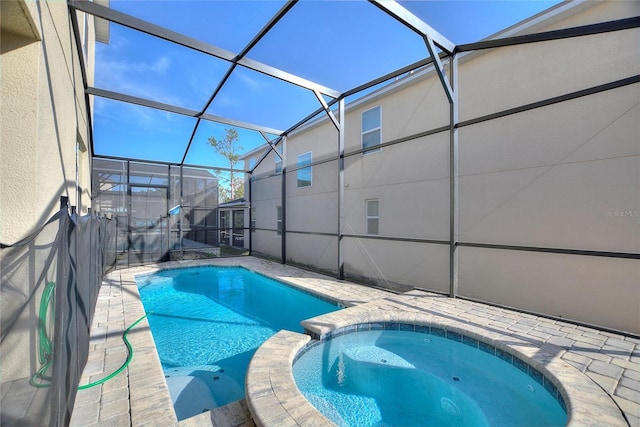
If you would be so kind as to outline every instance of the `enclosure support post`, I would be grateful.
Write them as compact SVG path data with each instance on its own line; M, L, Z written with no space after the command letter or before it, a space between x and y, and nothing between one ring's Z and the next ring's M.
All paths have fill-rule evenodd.
M252 241L253 229L251 226L253 206L252 205L252 172L248 173L247 198L247 202L249 209L249 231L248 235L249 245L248 250L249 248L249 255L252 255Z
M70 226L68 208L69 196L60 196L60 209L64 214L59 217L57 234L55 240L55 247L51 250L56 252L56 274L53 323L53 351L55 355L52 361L50 376L51 386L51 416L49 424L58 426L68 424L69 418L67 411L63 411L65 401L70 391L68 384L61 376L70 373L69 371L75 367L65 367L67 361L71 359L70 349L67 347L65 337L69 331L67 329L70 325L71 307L67 305L69 296L73 294L69 288L69 266L71 254L70 235ZM30 242L29 249L30 262L33 262L34 242ZM45 322L49 319L40 319L41 322ZM77 261L77 245L75 255ZM34 281L36 287L40 284Z
M173 201L176 195L173 192L174 188L172 184L172 170L171 165L167 165L167 175L168 179L167 196L167 212L166 216L167 234L167 252L166 254L169 261L171 261L171 228L171 215L169 211Z
M183 232L184 212L184 208L181 208L179 212L180 217L179 218L179 240L180 256L180 260L183 260L184 255L183 254ZM180 165L180 206L184 206L184 202L183 198L184 194L183 188L184 184L184 177L183 170L184 166Z
M286 161L287 155L287 137L286 135L282 137L282 161L281 184L281 260L282 264L286 264L286 175L287 165Z
M344 277L344 245L343 241L344 209L344 162L345 140L345 131L344 107L345 103L344 98L339 101L338 114L338 170L338 279L342 280Z
M127 268L131 268L131 261L132 239L132 232L131 228L132 218L131 211L132 207L131 200L130 170L130 161L126 161L127 199Z
M450 289L449 293L452 298L458 296L458 255L457 250L459 217L458 212L458 162L459 160L458 151L458 59L457 54L454 53L451 57L450 64L450 86L452 90L450 100L450 151L449 155L450 195L450 216L449 273Z

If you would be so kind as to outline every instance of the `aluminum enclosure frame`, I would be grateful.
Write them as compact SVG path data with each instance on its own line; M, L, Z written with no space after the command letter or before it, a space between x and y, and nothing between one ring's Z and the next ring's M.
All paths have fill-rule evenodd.
M449 102L449 126L420 133L424 135L449 131L449 171L450 177L449 240L385 238L391 240L430 242L449 245L449 296L457 297L457 247L462 246L546 252L579 255L640 259L640 254L552 248L520 247L458 241L458 128L476 123L615 88L640 82L640 75L635 75L618 81L476 118L459 123L457 92L458 66L459 58L467 52L591 35L640 27L640 17L635 17L583 26L526 35L500 38L459 45L454 44L395 1L369 0L370 3L413 31L424 40L428 56L422 60L342 93L286 72L249 59L245 57L255 45L268 34L289 11L295 7L297 0L288 1L237 55L233 53L111 9L83 0L68 0L77 42L79 38L75 16L76 9L107 20L224 60L230 63L229 68L202 109L197 111L92 87L88 87L84 78L86 102L89 106L89 94L198 118L179 166L206 167L186 164L185 160L201 120L206 120L259 131L270 147L251 170L241 170L251 176L255 169L272 151L283 159L281 198L282 216L281 261L286 264L286 232L327 235L327 233L286 230L286 174L297 169L285 167L286 149L281 156L276 147L284 145L289 134L324 111L336 128L338 135L338 151L335 157L311 165L338 160L338 252L337 269L340 280L344 277L343 239L349 237L386 239L378 237L343 234L344 158L361 152L344 153L344 134L345 98L411 71L430 65L434 67ZM285 131L207 114L207 109L238 66L244 67L312 91L318 99L320 107ZM397 140L382 142L381 147L403 142L412 138L402 138ZM584 2L579 0L572 3L563 3L557 7L566 7ZM449 63L450 78L445 73L445 58ZM338 103L337 119L330 108ZM269 140L267 134L279 135L275 140ZM248 193L251 207L251 178ZM326 102L322 95L332 97ZM250 231L249 244L252 248Z

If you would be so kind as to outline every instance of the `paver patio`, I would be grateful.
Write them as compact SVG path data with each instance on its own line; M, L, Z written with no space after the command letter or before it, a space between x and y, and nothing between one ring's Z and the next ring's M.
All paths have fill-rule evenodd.
M102 378L116 370L126 360L126 349L121 337L125 329L144 314L133 275L162 268L183 267L195 265L240 265L334 300L346 307L367 305L367 311L372 307L397 312L427 310L429 314L443 320L448 318L484 329L488 333L505 334L526 342L572 366L607 393L623 413L629 426L640 427L640 339L565 322L531 315L460 299L452 299L436 294L419 291L397 294L355 284L297 268L253 257L243 257L200 261L173 262L112 272L105 277L100 293L92 326L89 359L81 380L81 385ZM78 391L71 426L127 425L198 426L254 426L245 401L236 402L179 422L175 415L162 370L146 319L132 329L128 336L134 350L133 360L122 373L101 385ZM596 426L598 414L594 414Z

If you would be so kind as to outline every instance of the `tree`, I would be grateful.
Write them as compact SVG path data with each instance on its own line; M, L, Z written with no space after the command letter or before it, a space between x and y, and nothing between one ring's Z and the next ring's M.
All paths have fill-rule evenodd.
M239 138L238 131L234 128L226 128L224 138L219 140L212 136L208 138L208 142L218 154L227 159L230 169L228 178L219 170L214 170L220 181L226 181L229 187L220 186L222 202L233 200L244 196L244 178L236 176L233 170L234 166L239 162L240 156L239 154L244 148L237 143Z

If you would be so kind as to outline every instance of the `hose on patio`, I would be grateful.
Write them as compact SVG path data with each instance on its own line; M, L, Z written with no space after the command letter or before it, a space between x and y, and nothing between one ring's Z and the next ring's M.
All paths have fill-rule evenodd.
M132 359L134 353L133 348L127 338L128 332L149 315L153 313L147 313L138 319L127 328L123 333L122 338L127 348L127 358L123 364L115 371L109 375L99 380L90 383L85 385L79 385L77 390L87 389L103 383L109 380L117 375L121 372L128 366Z
M38 334L38 359L42 366L38 370L30 379L30 384L35 387L40 388L49 387L50 383L42 383L36 381L41 380L51 381L51 377L46 375L53 362L53 344L47 333L47 319L48 309L54 294L55 286L55 282L49 281L46 286L41 297L39 311Z

